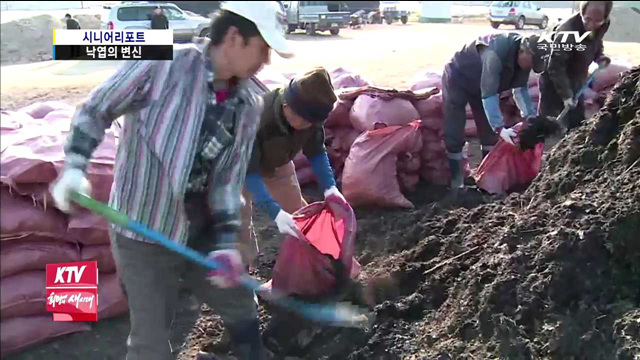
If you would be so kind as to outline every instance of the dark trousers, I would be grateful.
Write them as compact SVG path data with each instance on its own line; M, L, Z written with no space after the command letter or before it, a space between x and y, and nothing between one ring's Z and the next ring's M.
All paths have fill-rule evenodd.
M449 71L445 68L442 78L443 109L444 113L444 138L447 150L451 158L456 158L459 154L461 160L461 155L465 142L466 108L467 103L470 105L476 125L479 139L483 148L490 148L496 144L498 137L490 126L483 107L480 93L467 91L463 80L449 74Z
M546 72L540 75L539 80L540 100L538 106L538 112L539 116L549 116L556 117L561 113L564 108L563 100L557 92L553 83L549 75ZM583 123L585 111L584 96L580 96L576 107L569 110L563 119L561 120L569 130L578 127Z
M112 232L111 237L112 249L122 284L129 304L131 329L127 342L127 360L164 360L175 359L175 355L171 353L169 344L171 324L179 293L179 282L181 278L201 303L206 303L220 315L226 327L230 329L232 342L246 343L248 337L255 338L248 340L260 342L260 335L257 331L257 308L252 291L242 286L224 289L215 287L207 279L207 269L160 245L133 240ZM204 254L212 249L211 233L203 229L203 221L195 221L193 213L201 206L190 209L192 224L188 245ZM258 356L235 354L242 359L252 359ZM261 348L261 343L252 348ZM246 331L253 332L247 335Z

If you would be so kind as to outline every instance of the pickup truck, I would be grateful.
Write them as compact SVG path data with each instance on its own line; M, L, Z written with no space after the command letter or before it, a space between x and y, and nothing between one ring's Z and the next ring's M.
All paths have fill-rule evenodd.
M298 28L306 31L307 35L312 35L319 31L329 31L333 35L338 35L340 29L348 27L350 20L350 13L346 11L340 11L341 2L327 1L282 1L282 4L285 8L288 26L287 33L295 32Z

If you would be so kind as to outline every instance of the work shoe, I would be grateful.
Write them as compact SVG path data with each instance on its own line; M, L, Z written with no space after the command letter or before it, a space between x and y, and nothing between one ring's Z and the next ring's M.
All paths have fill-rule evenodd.
M451 181L450 186L452 192L456 193L464 187L464 176L462 166L462 160L449 159L449 162L451 174Z

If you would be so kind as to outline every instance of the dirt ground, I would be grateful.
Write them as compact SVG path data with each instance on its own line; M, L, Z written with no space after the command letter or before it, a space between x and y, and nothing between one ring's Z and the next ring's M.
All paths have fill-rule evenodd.
M416 206L415 210L355 209L358 221L357 258L363 266L363 280L386 272L392 280L376 294L378 321L371 331L317 328L302 321L282 323L278 319L292 319L289 314L261 308L265 342L274 359L481 359L487 356L520 359L542 358L565 359L574 356L575 341L584 335L582 323L563 323L558 311L552 314L557 317L534 326L533 321L545 308L545 296L551 296L570 315L582 310L583 320L619 333L620 349L629 349L630 356L618 359L632 359L640 330L633 321L640 322L640 294L633 293L622 298L630 304L610 302L619 317L602 320L588 309L556 296L556 292L572 286L570 280L587 270L586 264L562 272L562 279L550 285L544 282L546 274L553 275L553 264L535 274L514 270L510 265L524 266L533 261L542 268L544 259L571 256L577 243L566 248L552 242L553 234L544 224L580 212L596 211L584 202L565 205L572 211L564 212L546 203L536 203L531 192L508 199L472 191L453 209L443 200L445 188L421 184L416 192L407 196ZM343 67L360 74L380 86L406 88L416 73L431 69L438 72L455 51L476 35L495 31L486 24L396 24L371 26L360 30L343 30L338 38L321 35L311 38L303 34L290 35L297 57L291 61L273 57L271 67L274 71L300 73L314 66ZM115 65L46 62L2 67L2 109L14 109L38 101L53 99L79 104L89 91L112 73ZM96 323L91 332L70 335L6 359L123 359L129 325L127 316ZM179 359L191 359L199 347L224 353L226 349L214 346L221 338L222 326L215 312L199 306L187 291L183 291L174 326L171 344ZM269 278L280 240L275 227L260 213L254 218L262 250L258 268L252 274L263 280ZM639 218L623 216L626 210L638 211L628 202L634 198L629 177L638 171L625 174L617 169L606 177L617 175L625 192L609 199L626 203L626 208L610 207L611 221L601 216L585 217L580 224L598 220L614 228L614 219L625 224ZM640 64L640 44L605 43L606 53ZM442 261L467 251L480 253L492 233L501 239L489 248L487 257L464 257L427 276L426 271ZM551 353L529 340L538 331L546 331L547 339L556 339ZM590 228L574 229L563 223L554 228L573 240L581 230L590 239ZM525 201L540 207L538 212L519 213L513 206ZM542 194L558 187L559 178L536 184ZM302 189L308 202L321 199L314 185ZM477 142L472 142L472 166L478 163ZM622 230L623 241L634 232L630 224ZM517 245L535 237L534 244L521 250ZM528 291L538 285L547 290L531 295ZM532 301L514 302L517 293ZM516 223L524 216L531 221L521 226ZM536 254L539 241L543 242L543 253ZM595 257L594 263L599 264L611 260ZM522 285L523 276L534 276ZM585 292L576 291L575 296L587 296ZM473 318L474 311L485 317ZM570 326L559 330L558 323ZM602 359L616 357L576 357ZM607 207L603 199L597 206ZM555 157L557 164L564 158Z

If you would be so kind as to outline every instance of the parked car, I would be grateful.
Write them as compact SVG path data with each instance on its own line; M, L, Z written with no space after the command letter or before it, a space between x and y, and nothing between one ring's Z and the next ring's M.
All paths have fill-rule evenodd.
M169 22L169 28L173 30L174 38L175 42L191 41L194 36L199 37L207 36L211 20L193 13L188 14L177 6L169 3L159 3L134 2L130 3L125 3L111 7L109 14L105 22L101 23L104 29L150 29L153 12L157 6L161 7Z
M492 27L497 29L502 24L506 24L515 25L516 29L521 29L526 25L537 25L540 29L544 29L547 27L549 19L541 10L541 8L531 1L494 1L490 7L490 12L488 18Z

